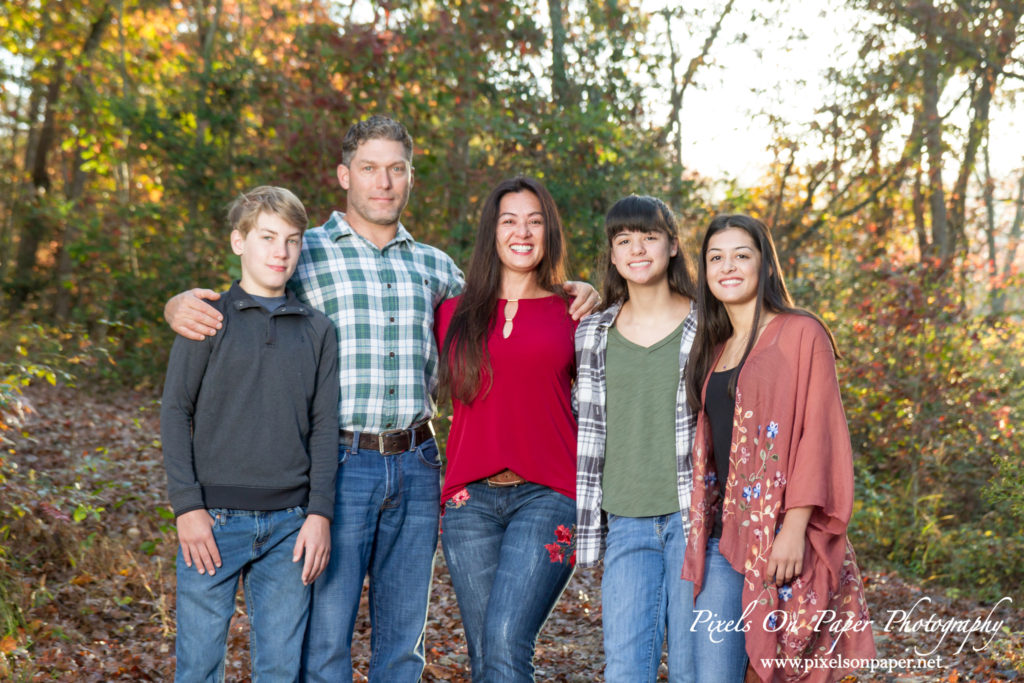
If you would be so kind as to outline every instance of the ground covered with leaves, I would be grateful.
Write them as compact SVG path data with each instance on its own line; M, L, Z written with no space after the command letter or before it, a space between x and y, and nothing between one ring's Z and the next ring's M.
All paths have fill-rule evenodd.
M8 403L0 417L0 558L0 681L164 681L173 675L175 534L165 499L158 426L159 402L151 395L123 392L94 395L83 389L31 385L24 391L24 403ZM870 569L864 572L879 658L928 661L923 669L905 660L891 671L859 671L850 681L952 681L1024 680L1024 611L1019 603L983 604L964 598L952 600L937 592ZM536 657L537 681L602 681L600 572L578 570L541 634ZM457 606L443 559L438 553L428 625L426 681L469 681L468 660ZM227 679L248 681L247 627L241 603L231 629ZM367 669L370 621L363 610L353 651L359 681ZM955 630L966 624L984 625L990 632L966 636Z

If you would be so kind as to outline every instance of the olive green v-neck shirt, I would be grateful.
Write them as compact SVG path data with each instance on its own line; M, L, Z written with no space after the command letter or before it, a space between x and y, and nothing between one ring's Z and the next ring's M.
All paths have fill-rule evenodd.
M607 435L602 484L602 507L608 513L630 517L658 516L678 512L679 506L676 479L675 417L676 399L680 379L679 355L683 323L671 334L647 348L627 340L614 326L608 332L606 358L607 402Z

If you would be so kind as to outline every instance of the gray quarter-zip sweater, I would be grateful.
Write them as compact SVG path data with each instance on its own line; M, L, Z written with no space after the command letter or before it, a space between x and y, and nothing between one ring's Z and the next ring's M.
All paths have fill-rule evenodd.
M333 519L338 450L338 348L335 327L324 314L299 301L289 289L285 304L270 313L236 283L214 305L224 316L222 331L197 343L178 335L171 350L161 409L161 431L169 497L176 516L195 509L222 507L249 510L275 510L307 505L307 512Z

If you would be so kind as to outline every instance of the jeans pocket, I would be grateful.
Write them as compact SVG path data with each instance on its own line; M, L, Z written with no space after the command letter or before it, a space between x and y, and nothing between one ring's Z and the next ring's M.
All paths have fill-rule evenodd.
M294 515L304 519L307 515L307 508L303 506L295 506L287 509L288 512Z
M429 467L436 470L440 470L442 465L440 457L440 453L435 440L430 439L417 447L417 454L420 461Z
M338 465L340 466L347 462L351 455L352 451L351 447L339 447Z

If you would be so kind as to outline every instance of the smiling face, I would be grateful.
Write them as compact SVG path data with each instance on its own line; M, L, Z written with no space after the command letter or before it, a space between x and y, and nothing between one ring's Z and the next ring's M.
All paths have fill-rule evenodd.
M242 277L239 285L250 295L269 297L283 296L287 282L296 268L301 248L302 230L292 225L274 213L261 212L252 228L245 236L237 229L231 232L232 250L241 257Z
M739 228L727 228L711 236L708 241L705 262L708 286L713 296L724 304L731 305L742 305L750 303L756 299L757 293L761 255L754 240L748 232Z
M618 233L611 241L610 259L617 271L627 281L627 286L638 285L643 286L667 282L667 272L670 259L676 255L679 246L666 233L659 231L648 232L628 230Z
M528 191L506 193L501 199L499 205L496 232L496 250L504 271L514 273L526 273L534 271L544 258L545 223L540 201L536 195Z
M402 142L384 139L370 139L361 143L347 165L339 165L337 171L339 182L347 192L346 220L358 232L368 231L374 232L380 229L395 230L401 214L408 202L412 183L412 166Z

